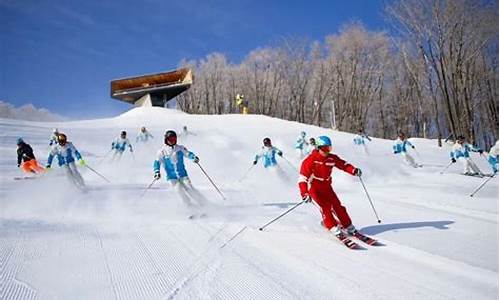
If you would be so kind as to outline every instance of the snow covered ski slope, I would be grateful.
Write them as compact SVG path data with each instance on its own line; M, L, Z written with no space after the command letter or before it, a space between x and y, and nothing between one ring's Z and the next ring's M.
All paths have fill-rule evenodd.
M443 174L439 173L448 163L449 145L439 149L433 140L411 139L418 151L411 154L425 167L414 169L392 153L392 141L377 139L368 144L370 156L354 147L351 134L255 115L199 116L158 108L137 108L115 118L57 123L40 123L0 119L0 299L498 299L498 179L492 180L472 198L468 196L484 179L460 175L461 166L455 163ZM380 241L384 246L369 246L359 241L362 250L349 250L320 226L320 213L312 203L301 205L260 232L259 228L300 201L297 185L299 160L293 149L295 139L303 129L308 137L326 134L332 138L334 153L363 170L363 178L382 223L378 224L358 178L336 170L333 175L334 188L360 231ZM16 166L16 139L21 136L30 144L42 166L46 163L49 137L54 127L67 134L89 165L111 181L107 182L86 168L79 168L89 189L85 193L73 187L56 164L47 174L33 180L13 180L25 176ZM227 199L222 198L196 164L186 160L187 171L196 190L209 204L201 210L184 205L183 197L162 178L141 197L145 188L153 181L153 162L157 151L163 143L163 132L174 128L179 134L178 143L184 145L200 158L200 163ZM249 169L262 141L268 135L290 163L278 157L279 170L265 170L260 163L251 169L243 180L239 180ZM125 129L134 146L134 153L125 152L120 160L110 162L108 153L112 141ZM146 126L155 139L144 146L133 143L140 126ZM485 159L474 153L472 157L484 172L490 172ZM182 126L187 126L194 135L180 136Z

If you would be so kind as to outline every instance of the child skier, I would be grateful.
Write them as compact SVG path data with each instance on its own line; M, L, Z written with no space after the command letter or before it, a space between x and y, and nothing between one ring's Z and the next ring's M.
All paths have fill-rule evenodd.
M470 151L475 152L482 154L483 152L481 149L477 148L466 142L465 136L458 136L456 141L452 148L452 151L450 152L451 162L454 163L458 160L461 160L464 168L463 175L476 176L484 176L484 175L477 166L472 160L469 153Z
M499 158L499 141L497 140L494 146L492 146L489 152L488 157L488 161L493 171L493 175L494 174L498 172Z
M153 139L154 138L152 134L147 130L145 126L142 126L140 129L139 133L137 135L136 139L136 143L140 143L139 142L143 143L147 143L149 139Z
M193 135L196 136L196 134L191 131L188 130L187 126L183 126L182 131L182 135L186 137L189 135Z
M417 164L412 156L407 152L407 148L405 147L409 146L415 150L415 146L407 140L405 134L402 132L400 132L397 139L395 141L393 145L393 148L394 154L399 154L400 152L408 164L415 168L422 167L422 165Z
M306 155L308 155L312 153L312 151L316 149L316 143L314 138L310 138L308 144L306 148Z
M294 148L297 149L298 154L301 158L305 156L307 154L306 149L307 143L306 136L306 132L302 131L296 141Z
M321 136L316 139L317 149L312 152L301 164L300 173L298 183L301 196L306 203L313 200L318 204L323 219L322 224L325 228L334 234L342 241L347 239L342 230L345 229L350 236L356 234L356 229L352 223L351 219L346 210L333 190L332 185L332 179L331 175L333 167L335 167L354 176L361 176L361 170L347 163L336 155L331 153L332 145L330 138L326 136Z
M85 166L86 164L79 152L71 142L67 141L67 137L64 133L59 133L58 138L58 144L54 145L49 154L47 161L46 169L50 170L52 163L54 157L56 156L58 160L58 165L64 168L68 176L71 181L77 188L85 190L86 188L85 183L75 164L75 156L81 166Z
M21 167L24 172L38 174L43 172L44 168L39 165L33 153L33 151L30 145L24 142L23 138L17 138L17 167Z
M49 140L49 146L52 146L57 144L58 142L58 137L59 133L57 128L54 128L52 132L52 134Z
M366 142L364 141L366 140L370 142L371 142L371 140L361 129L357 132L359 133L354 137L353 141L355 145L360 146L362 146L365 153L366 154L368 155L369 154Z
M111 145L111 149L115 151L113 155L112 160L114 160L118 155L118 159L120 159L127 146L128 146L131 153L133 152L132 145L131 146L129 139L125 136L127 135L126 131L122 131L120 135L120 137L118 137L113 141Z
M177 136L176 132L172 130L168 130L165 134L164 139L164 144L157 154L157 158L154 162L154 178L157 179L161 178L160 171L160 167L163 163L166 174L166 180L175 186L180 182L183 185L187 187L191 187L191 183L187 174L184 163L184 157L190 158L193 162L198 163L199 159L194 153L187 150L187 148L181 145L177 144Z
M275 155L283 156L283 152L277 148L273 146L272 146L270 138L267 137L263 139L263 145L261 151L257 153L254 159L253 164L256 165L258 161L262 156L263 160L263 163L265 168L272 167L277 165L277 163Z

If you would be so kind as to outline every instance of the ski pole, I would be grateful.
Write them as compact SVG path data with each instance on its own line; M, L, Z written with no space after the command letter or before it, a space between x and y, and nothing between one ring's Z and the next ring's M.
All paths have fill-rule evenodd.
M242 180L246 178L246 177L254 166L254 165L253 163L244 174L238 181L239 182L244 181Z
M291 167L295 170L297 170L297 167L296 167L287 159L283 156L281 156L289 165Z
M441 170L443 171L440 171L440 174L444 174L444 173L453 163L454 162L450 162L446 167Z
M102 178L109 183L111 183L111 181L110 181L105 177L94 169L89 166L90 165L85 164L86 167L93 172Z
M306 201L303 201L299 202L289 209L264 225L258 229L261 231L266 227L271 224L273 223L293 210L297 207L305 202Z
M200 162L195 163L200 167L201 170L215 188L219 194L220 194L224 201L225 200L226 200L225 196L222 193L212 180L205 171L199 163Z
M496 176L497 173L495 172L491 177L487 179L477 188L476 189L471 195L470 193L470 197L473 197L475 193L476 194L483 186L485 186L486 183Z
M381 224L381 221L375 209L371 199L366 188L364 183L360 175L359 178L359 179L363 187L369 201L376 217L379 224L380 222Z
M154 178L153 180L142 193L140 196L141 199L146 193L158 179L159 178Z
M99 166L107 157L113 150L114 149L110 149L99 161L97 164Z

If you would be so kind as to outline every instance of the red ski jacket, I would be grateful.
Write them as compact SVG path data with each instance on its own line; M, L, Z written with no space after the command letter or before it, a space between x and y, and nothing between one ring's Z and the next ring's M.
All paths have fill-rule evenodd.
M356 168L352 165L347 163L336 155L331 153L325 157L320 154L318 150L314 150L309 156L305 158L301 165L299 180L298 182L301 195L303 198L308 192L308 183L314 184L314 181L317 181L331 184L331 173L334 166L352 175L354 175Z

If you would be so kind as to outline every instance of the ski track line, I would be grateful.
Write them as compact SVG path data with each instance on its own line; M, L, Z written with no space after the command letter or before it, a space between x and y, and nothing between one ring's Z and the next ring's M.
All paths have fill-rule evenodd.
M112 288L115 299L119 299L113 278L110 268L108 258L108 256L104 248L104 247L101 236L97 227L95 227L95 233L96 237L98 240L100 248L102 253L105 266L105 267L107 271L110 283L111 288Z
M217 249L210 249L206 255L202 255L200 262L196 264L192 271L190 276L185 277L179 284L175 290L169 295L168 299L173 299L189 284L194 281L199 277L204 275L206 278L209 274L213 274L211 278L225 276L214 281L214 285L221 285L220 288L214 291L218 294L222 291L231 295L230 298L237 298L235 299L247 298L251 294L250 298L257 299L264 297L268 298L271 294L277 299L289 298L293 295L295 299L301 298L279 282L281 281L270 275L255 264L251 260L244 257L241 253L237 253L231 252L233 261L236 257L236 261L228 266L243 263L256 271L253 273L247 273L245 278L238 280L235 285L234 278L241 278L241 269L234 270L233 276L225 274L232 271L225 268L221 274L217 274L217 270L223 267L214 267L219 265L223 266L226 261L232 259L220 254L223 250ZM287 291L286 298L283 294L275 291ZM262 286L268 286L269 288L263 291ZM262 281L263 277L271 280ZM253 280L248 280L248 277L254 277ZM254 289L258 282L259 288ZM256 294L257 289L261 294ZM229 237L228 233L225 238ZM204 259L205 263L201 264ZM213 286L209 287L213 290ZM213 259L211 256L215 256Z
M213 263L212 258L211 252L217 251L216 247L211 245L218 241L214 238L220 233L224 230L219 230L214 234L209 234L209 238L202 251L197 256L191 264L187 269L183 276L179 277L175 284L173 288L166 297L168 299L174 299L179 293L183 289L196 277L200 275L203 270L210 267L210 263ZM201 226L197 225L202 228L207 232L206 227ZM179 237L177 237L180 241L184 243ZM204 262L204 260L208 260L208 262Z
M318 261L317 257L303 256L299 256L293 252L287 251L274 247L267 250L272 250L279 259L286 259L287 262L293 265L298 265L307 261L307 267L313 270L321 269L325 271L324 273L332 274L331 278L337 283L341 283L340 291L337 291L339 297L343 297L342 295L346 289L350 291L358 291L355 295L356 299L363 299L367 297L378 299L396 299L408 296L409 290L414 294L420 294L423 299L437 299L436 296L440 295L440 299L450 299L452 298L442 294L438 291L427 288L425 285L415 284L403 278L400 278L400 274L392 274L381 269L359 260L360 255L366 253L365 251L345 249L345 247L332 238L331 240L318 237L316 242L323 244L320 248L316 247L314 248L323 250L323 254L316 253L316 256L331 256L332 254L338 257L342 264L338 265L326 265ZM386 292L387 286L379 290L377 281L382 277L381 273L388 274L390 278L384 277L387 282L398 282L398 288L401 288L401 280L407 283L404 287L404 293L394 295L391 291L397 292L397 288ZM344 272L345 267L351 270L363 270L363 276L373 279L368 281L359 281L358 271L352 272ZM337 244L334 251L330 242ZM421 293L427 289L426 296ZM369 251L378 251L372 247ZM360 291L365 296L359 296ZM347 287L342 289L342 284ZM341 265L348 263L348 266Z
M380 200L386 202L387 205L392 205L402 207L407 207L416 209L422 211L426 211L430 210L434 211L438 211L444 214L453 214L461 216L467 218L475 220L492 224L498 224L498 214L491 213L469 209L464 209L457 207L448 206L444 207L440 205L424 205L418 204L397 200L391 199L390 201L384 200Z
M456 298L456 295L462 295L464 299L475 298L486 299L493 293L484 292L485 286L491 288L494 295L494 286L498 291L498 273L469 265L462 262L453 260L410 247L402 246L396 243L388 243L384 241L385 247L369 247L369 255L378 257L370 257L369 261L364 262L359 259L353 259L353 255L348 252L343 251L338 253L351 263L366 271L367 267L375 274L369 278L376 278L368 283L360 283L364 287L367 285L376 285L375 281L380 277L380 273L384 273L395 279L404 281L412 285L408 290L412 289L416 284L419 290L426 290L430 291L429 297L434 297L430 295L441 295L445 298ZM446 274L446 278L440 283L441 287L437 289L428 286L437 284L432 278L420 273L412 273L412 268L401 270L389 270L389 266L379 263L379 258L384 258L385 252L390 252L401 259L409 262L408 265L414 265L414 261L423 262L421 268L426 270L433 269L437 272ZM459 276L463 276L467 278L466 282L470 282L472 286L463 286L454 287L452 295L444 295L443 291L450 291L450 285L454 285L454 279ZM420 281L409 279L421 276ZM423 285L422 281L430 283ZM325 268L322 264L317 267ZM363 259L368 259L368 257L363 256ZM354 277L349 280L356 280ZM403 276L402 272L407 274ZM484 293L479 296L478 293ZM304 259L300 257L297 259Z
M11 240L14 239L14 245L2 247L2 251L0 253L2 256L0 267L0 299L23 299L34 299L37 295L37 290L28 284L16 278L16 277L24 267L23 259L26 248L23 240L24 236L21 232L17 232ZM8 238L3 238L2 241Z

